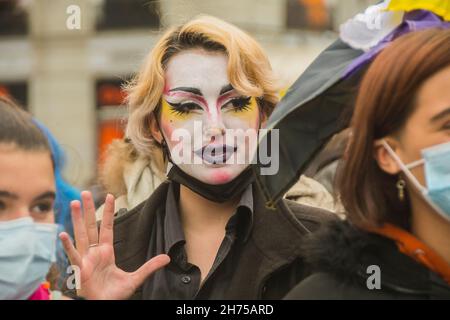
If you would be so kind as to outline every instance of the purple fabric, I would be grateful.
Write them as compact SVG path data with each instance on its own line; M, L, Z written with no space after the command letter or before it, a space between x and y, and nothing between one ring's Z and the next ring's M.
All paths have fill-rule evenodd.
M443 21L440 17L429 11L423 10L416 10L405 13L403 21L400 25L383 39L380 43L351 62L344 73L343 78L347 77L372 60L391 42L398 37L407 33L435 27L450 28L450 22Z

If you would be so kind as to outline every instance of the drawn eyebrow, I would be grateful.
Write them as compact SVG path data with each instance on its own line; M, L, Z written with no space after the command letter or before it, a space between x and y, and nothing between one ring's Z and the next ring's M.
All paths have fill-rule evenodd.
M450 107L441 112L431 118L431 122L435 122L443 118L448 115L450 115Z
M189 87L175 87L177 88L170 89L169 92L178 91L182 91L190 93L197 95L202 96L202 95L201 91L197 88Z
M177 88L170 89L169 92L178 91L182 91L202 96L202 92L197 88L191 87L175 87ZM218 94L222 95L231 91L234 89L232 85L230 84L228 84L221 88L220 93Z
M220 95L222 95L231 91L234 89L232 85L230 84L227 85L223 87L222 88L220 92Z

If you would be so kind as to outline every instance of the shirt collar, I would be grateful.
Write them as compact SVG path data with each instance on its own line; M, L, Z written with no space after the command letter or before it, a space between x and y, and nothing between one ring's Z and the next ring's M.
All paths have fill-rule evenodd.
M181 222L178 205L179 193L179 185L175 183L171 182L169 185L165 208L164 228L165 252L168 254L171 248L177 244L181 242L185 242L184 232L182 227Z
M179 184L171 182L169 186L168 191L165 208L164 228L165 252L168 253L177 244L181 242L185 243L185 237L181 222L178 204L179 194ZM253 210L254 206L253 201L253 194L252 185L250 184L244 191L239 202L235 213L228 222L226 228L227 232L232 228L237 228L237 235L243 235L243 242L247 241L251 233L253 222Z
M238 233L243 235L243 241L246 242L251 234L253 223L253 212L254 205L252 185L251 183L245 190L241 197L237 207L236 213L233 215L228 224L232 223L232 221L236 219L238 223L239 228Z

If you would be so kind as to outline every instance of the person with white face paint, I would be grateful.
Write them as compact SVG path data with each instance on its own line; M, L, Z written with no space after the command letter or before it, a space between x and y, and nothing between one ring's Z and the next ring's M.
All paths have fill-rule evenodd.
M352 137L347 149L339 183L341 200L347 213L347 221L329 224L321 230L305 245L310 264L315 271L288 295L289 299L450 299L450 90L450 30L440 29L429 29L402 36L387 47L373 62L362 81L352 121Z
M77 294L86 298L182 299L245 299L280 298L306 275L299 246L305 236L318 227L323 220L333 216L329 212L287 201L280 201L275 208L266 208L262 192L256 184L254 172L250 166L257 145L258 131L278 101L278 96L269 61L257 42L238 28L216 18L203 16L168 30L156 44L148 56L142 69L128 87L130 112L126 133L128 141L138 153L151 159L161 171L167 171L167 178L148 199L129 211L118 211L113 222L110 214L102 217L114 234L114 248L104 246L104 255L95 259L91 256L89 268L83 257L89 249L99 247L93 208L84 211L84 218L79 207L74 208L74 221L77 250L68 239L63 239L70 259L80 267L81 281ZM157 255L158 262L169 264L152 275L130 284L127 279L117 279L120 290L111 288L108 293L100 283L90 283L82 280L101 273L108 282L108 269L110 265L132 273ZM231 137L234 132L249 133L240 140ZM113 211L113 198L109 197L107 203L109 214ZM94 260L103 267L97 269ZM93 223L82 223L86 219Z

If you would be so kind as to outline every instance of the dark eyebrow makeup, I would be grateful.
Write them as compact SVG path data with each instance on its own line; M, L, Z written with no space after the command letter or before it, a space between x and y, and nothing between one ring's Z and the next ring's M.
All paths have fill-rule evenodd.
M177 87L169 90L169 92L180 91L187 92L192 94L201 96L203 95L201 91L197 88L191 87ZM227 93L233 90L234 89L232 85L230 84L228 84L221 88L219 95L222 95Z
M229 84L223 87L222 88L220 92L220 95L222 95L231 91L234 89L231 84Z
M207 105L207 102L203 99L203 95L200 89L193 87L176 87L174 88L173 88L168 91L169 93L177 91L179 91L195 95L196 96L200 96L196 98L200 100L199 101L205 105ZM235 89L233 87L231 84L227 84L221 88L219 95L219 98L216 105L220 105L227 97L223 97L228 94ZM172 107L177 107L178 104L174 104L166 100Z
M177 87L170 90L169 91L169 92L178 91L182 91L194 94L195 95L203 96L200 90L196 88L190 87Z

